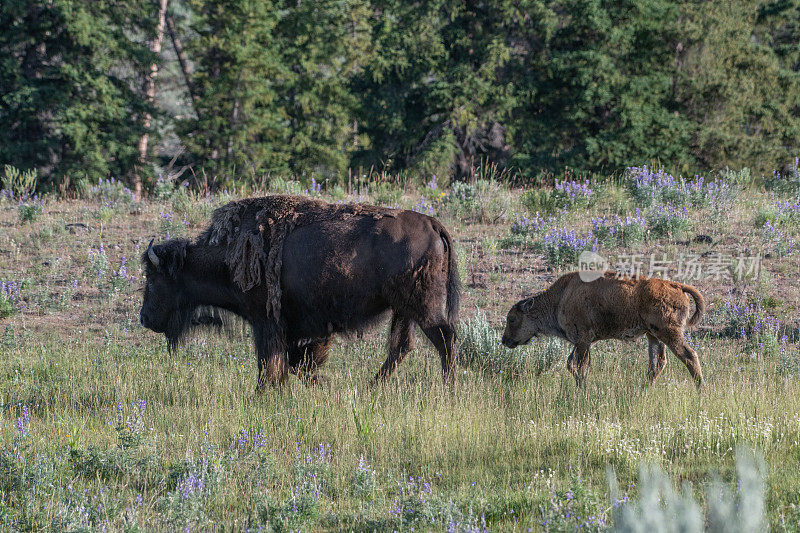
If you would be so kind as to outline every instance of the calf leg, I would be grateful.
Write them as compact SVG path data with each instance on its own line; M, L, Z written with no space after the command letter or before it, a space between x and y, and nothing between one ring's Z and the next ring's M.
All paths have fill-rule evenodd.
M446 323L440 325L422 328L427 337L439 352L441 363L444 382L452 382L454 376L455 356L455 329L450 325Z
M686 343L681 330L672 330L665 337L661 339L680 360L685 364L693 379L698 390L703 388L704 382L703 376L698 357L695 351Z
M649 342L649 368L647 376L648 381L652 384L663 369L666 363L665 345L650 333L647 333L647 338Z
M583 386L588 375L590 364L590 343L582 341L577 343L576 343L570 358L572 362L568 362L568 367L575 379L577 387L582 387Z
M406 317L401 316L395 313L391 322L389 338L388 357L375 377L375 380L379 382L385 381L389 377L404 358L407 353L412 350L414 345L413 328L413 321Z

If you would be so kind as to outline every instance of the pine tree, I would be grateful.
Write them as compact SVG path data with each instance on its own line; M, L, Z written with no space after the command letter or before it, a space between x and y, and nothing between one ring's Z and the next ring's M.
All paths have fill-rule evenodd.
M152 33L151 20L142 20L140 14L146 3L139 0L80 2L65 0L6 0L0 6L0 134L0 161L22 168L37 168L44 184L54 186L58 183L75 183L82 179L95 180L111 175L122 178L131 177L138 162L137 141L144 132L143 116L153 111L141 94L140 75L155 59L144 42L130 36Z
M681 49L678 10L673 2L658 0L613 2L601 0L567 0L554 9L558 19L551 34L543 42L537 38L538 53L531 57L528 75L524 74L518 88L525 94L535 93L535 98L520 97L522 107L518 114L516 143L518 150L514 162L531 173L544 169L556 170L568 166L583 169L601 169L614 170L636 162L646 162L664 158L673 163L691 160L687 147L687 120L678 112L674 78L676 50Z
M280 58L279 46L273 34L280 16L279 9L268 0L192 0L189 4L195 11L191 26L197 37L186 46L195 66L191 81L195 96L194 107L198 116L182 121L178 130L184 143L197 162L211 173L233 177L235 172L254 174L287 169L288 159L285 150L288 132L276 89L286 74Z
M296 175L315 174L325 178L343 177L354 144L358 143L358 128L353 116L358 100L349 87L350 78L359 71L370 53L370 28L368 22L370 14L366 3L360 0L324 0L300 2L293 0L282 4L286 14L276 30L283 43L282 57L288 71L279 89L290 132L287 147L291 169Z
M374 3L377 17L374 33L378 51L372 62L354 82L355 92L364 95L360 115L373 144L360 151L358 161L365 165L382 165L392 170L410 169L422 175L456 173L464 177L481 157L488 156L503 161L509 150L506 131L510 114L515 105L510 73L516 35L527 22L528 11L534 11L542 2L476 2L439 1L416 3L388 0Z

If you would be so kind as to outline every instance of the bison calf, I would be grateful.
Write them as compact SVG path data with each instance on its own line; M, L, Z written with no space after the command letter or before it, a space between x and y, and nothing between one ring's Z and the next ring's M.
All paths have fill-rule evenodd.
M590 363L590 347L593 342L606 339L632 340L646 333L649 343L649 367L648 378L651 384L666 364L665 344L686 366L699 389L704 382L697 354L685 341L684 330L697 324L702 317L705 307L704 299L695 287L657 278L637 277L624 277L609 271L596 279L584 281L577 271L562 276L545 291L516 303L509 312L502 341L509 349L525 343L532 338L541 335L557 336L572 343L574 347L566 364L580 387L587 377ZM692 315L689 295L694 300L695 310Z

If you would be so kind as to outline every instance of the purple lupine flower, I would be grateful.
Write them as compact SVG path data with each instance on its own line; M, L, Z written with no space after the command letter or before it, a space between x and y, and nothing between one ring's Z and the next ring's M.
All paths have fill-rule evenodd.
M248 432L246 429L242 429L238 437L237 441L238 443L238 447L241 449L245 447L249 441L249 437Z
M423 196L421 196L419 201L417 205L411 208L414 211L420 213L426 214L432 216L434 212L433 210L433 206L427 202Z
M267 439L267 435L259 433L255 433L252 438L252 445L254 449L262 449L266 448L268 440Z
M25 404L22 407L22 416L17 419L16 427L19 434L24 437L27 434L30 424L28 408Z
M202 496L204 490L206 485L203 477L193 470L192 472L185 474L178 483L176 488L182 499L187 499L192 496Z
M532 217L524 216L514 221L511 226L511 232L514 234L526 235L539 233L545 229L555 221L554 217L542 218L538 212Z

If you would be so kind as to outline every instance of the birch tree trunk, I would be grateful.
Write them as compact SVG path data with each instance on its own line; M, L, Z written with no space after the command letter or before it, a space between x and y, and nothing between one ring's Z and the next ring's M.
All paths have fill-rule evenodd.
M143 125L145 130L138 144L140 167L134 178L134 190L137 202L141 199L142 193L142 170L147 163L147 157L149 138L149 131L152 119L151 114L145 114ZM150 44L150 50L158 55L161 51L165 27L166 13L168 0L159 0L158 21L156 35ZM151 104L155 99L155 78L158 72L158 67L157 63L153 63L148 74L145 76L144 89L147 99Z

